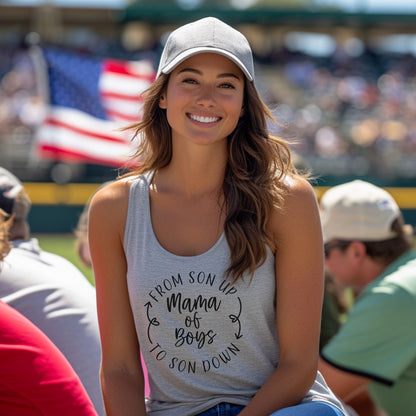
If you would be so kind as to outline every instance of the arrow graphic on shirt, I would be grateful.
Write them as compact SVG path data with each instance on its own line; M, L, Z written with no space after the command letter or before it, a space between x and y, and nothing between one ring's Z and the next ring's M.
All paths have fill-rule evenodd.
M239 304L239 311L237 315L232 315L234 314L229 315L229 317L232 323L236 323L237 321L238 328L238 332L234 334L237 340L241 338L243 336L241 333L241 326L240 317L242 309L242 305L241 301L239 297L237 297Z
M146 313L149 324L148 326L147 333L148 339L151 344L153 344L153 342L150 335L151 327L154 326L159 326L160 324L156 317L151 318L149 312L152 307L152 306L151 302L147 302L144 306L146 307Z

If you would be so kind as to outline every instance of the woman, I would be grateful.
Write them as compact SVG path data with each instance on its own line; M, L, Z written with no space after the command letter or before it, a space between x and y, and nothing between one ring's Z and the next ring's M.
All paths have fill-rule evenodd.
M321 229L316 201L312 187L293 168L285 142L268 136L266 121L270 114L255 89L252 53L246 38L239 32L215 18L206 18L179 28L170 35L162 55L156 80L146 93L143 120L132 127L142 139L136 155L142 161L137 171L98 192L92 200L89 221L90 246L95 275L102 342L102 387L108 415L207 415L216 414L249 416L260 415L343 415L342 406L327 388L317 371L320 317L323 287L323 257ZM145 404L143 370L140 364L141 351L149 374L150 395Z

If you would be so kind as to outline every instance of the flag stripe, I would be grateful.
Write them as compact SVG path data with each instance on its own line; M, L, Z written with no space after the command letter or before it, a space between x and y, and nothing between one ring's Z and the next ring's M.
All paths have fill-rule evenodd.
M44 145L55 146L66 151L70 149L73 151L81 152L89 157L106 158L112 157L117 160L128 157L133 151L130 144L128 143L104 142L89 135L81 134L74 134L73 130L68 130L60 126L59 127L46 125L45 126L40 133L41 143ZM59 136L59 140L55 139Z
M131 99L138 99L142 91L144 91L149 85L149 83L141 79L134 77L104 72L100 78L99 83L100 94L116 94L128 97Z
M105 102L104 107L106 111L112 119L118 121L122 123L128 122L137 121L141 118L142 108L142 103L138 106L124 100L113 99Z
M57 126L62 129L68 130L74 134L79 134L87 136L96 138L101 140L119 142L124 142L121 138L114 136L99 134L83 129L78 128L70 124L65 123L58 119L49 118L45 121L45 125L52 126Z
M127 160L134 151L134 145L131 141L132 134L128 132L129 138L127 140L127 132L112 131L113 135L112 140L106 140L112 136L108 136L104 140L102 134L95 134L93 130L74 128L72 124L63 123L62 120L69 119L83 125L89 125L93 117L79 111L72 109L61 109L54 112L60 116L55 120L51 118L49 122L42 125L38 130L36 134L36 150L39 157L46 158L50 158L52 154L57 160L66 160L83 162L98 163L120 166ZM111 122L104 122L100 120L102 125L107 124L107 131L111 131L115 124ZM44 148L49 149L54 149L54 151L45 153ZM70 152L71 158L67 157Z
M108 113L114 120L120 122L120 123L124 123L127 125L135 122L139 120L139 118L136 114L136 116L132 115L133 116L127 116L126 114L118 112L113 110L109 110Z
M99 120L97 121L95 118L75 109L70 109L62 107L55 108L50 109L48 118L44 122L46 125L57 126L74 133L92 137L105 141L126 143L126 133L117 130L121 127L111 121ZM84 126L82 128L78 126Z
M72 149L82 151L87 155L94 155L101 156L112 155L116 158L127 156L132 150L129 143L113 142L108 142L97 139L90 135L80 133L76 134L71 130L66 129L61 126L50 126L46 125L42 132L42 143L53 145L60 146L64 149ZM59 140L55 139L59 134Z
M142 78L148 83L152 83L155 79L155 74L152 63L148 61L136 61L136 62L116 60L112 59L107 59L104 63L104 70L107 72L118 73L120 74L131 75L137 78Z
M127 162L124 159L116 160L112 157L108 158L91 156L84 153L65 149L62 147L50 145L42 144L37 149L38 154L42 155L43 159L57 160L69 162L77 162L96 163L103 164L111 166L119 167L123 165Z
M112 99L117 99L127 101L129 101L137 105L137 103L144 101L142 100L144 99L140 96L136 95L130 95L112 92L106 91L105 92L101 92L101 96L105 102L106 101Z

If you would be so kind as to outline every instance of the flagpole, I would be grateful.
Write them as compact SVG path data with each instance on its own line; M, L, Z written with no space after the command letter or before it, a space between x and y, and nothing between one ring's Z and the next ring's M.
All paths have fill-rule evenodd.
M50 104L50 93L47 70L47 64L44 58L40 44L41 44L41 36L35 32L30 32L25 38L25 42L28 48L28 55L32 63L34 69L36 93L40 98L43 105L44 109ZM35 132L31 145L28 164L33 166L38 164L39 161L36 156L36 142L35 138L37 132ZM40 127L36 126L36 130ZM47 112L45 111L45 117ZM43 119L40 124L44 121Z
M49 99L50 95L48 78L47 73L47 65L42 52L42 48L40 47L41 39L39 33L31 32L26 36L25 40L28 47L28 52L32 62L34 69L35 76L36 80L36 85L37 93L41 98L45 105L49 105Z

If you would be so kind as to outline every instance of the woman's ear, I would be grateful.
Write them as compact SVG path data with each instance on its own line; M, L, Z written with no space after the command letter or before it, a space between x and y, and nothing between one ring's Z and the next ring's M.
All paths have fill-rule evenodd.
M166 99L165 94L162 94L159 99L159 107L162 109L166 109L167 107L166 103Z
M245 113L245 107L244 105L241 109L240 113L240 117L242 117Z

